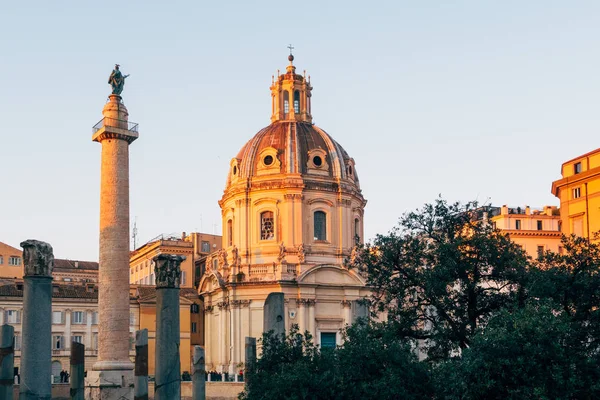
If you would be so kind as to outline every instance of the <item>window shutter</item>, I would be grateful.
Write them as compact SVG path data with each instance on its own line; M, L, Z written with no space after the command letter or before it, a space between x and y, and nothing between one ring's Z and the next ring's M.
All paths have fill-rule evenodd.
M21 323L21 311L16 311L16 323L19 324Z
M87 322L87 311L83 311L83 324L86 324Z
M64 349L65 347L65 345L64 336L60 336L60 349Z
M65 312L63 311L61 311L61 324L65 324Z
M8 310L5 310L4 313L4 324L8 324L9 323L8 316Z

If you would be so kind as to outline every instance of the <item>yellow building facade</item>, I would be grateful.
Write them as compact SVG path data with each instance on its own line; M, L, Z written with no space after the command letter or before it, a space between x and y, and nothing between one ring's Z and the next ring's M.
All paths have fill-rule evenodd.
M208 255L205 266L206 270L199 283L199 293L203 297L205 309L205 344L207 369L232 372L240 369L244 358L244 340L246 336L261 337L263 330L263 304L270 292L283 292L285 300L285 322L288 330L293 324L311 332L317 345L333 345L341 343L339 330L366 311L356 302L369 294L364 277L344 267L344 262L357 242L362 242L365 200L362 194L354 161L330 135L312 123L311 97L312 87L309 79L297 73L291 55L286 72L274 79L271 88L272 107L271 124L257 133L230 162L225 191L220 201L223 231L222 250Z
M24 273L23 269L22 250L13 247L7 244L0 242L0 277L5 278L22 278Z
M504 205L500 207L491 207L489 210L490 214L490 219L496 228L508 234L511 240L519 245L525 250L527 254L533 258L537 258L540 253L544 251L560 252L561 234L559 230L560 222L560 215L557 206L546 206L540 209L533 209L528 206L522 207L509 207Z
M560 201L561 227L562 232L567 235L573 234L587 238L593 241L595 233L600 231L600 148L565 162L562 164L561 171L562 178L552 183L552 192Z
M180 255L185 257L181 264L181 277L180 288L193 288L194 256L194 244L186 239L185 232L180 238L162 235L154 240L152 240L130 253L130 284L155 286L155 274L152 259L160 254L167 254Z

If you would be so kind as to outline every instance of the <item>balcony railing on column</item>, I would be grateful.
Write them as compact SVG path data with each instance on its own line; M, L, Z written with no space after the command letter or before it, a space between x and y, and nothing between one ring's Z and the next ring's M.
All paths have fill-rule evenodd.
M115 127L121 129L127 130L131 132L138 133L138 123L137 123L111 118L106 117L101 119L98 123L93 126L93 133L97 132L104 127Z

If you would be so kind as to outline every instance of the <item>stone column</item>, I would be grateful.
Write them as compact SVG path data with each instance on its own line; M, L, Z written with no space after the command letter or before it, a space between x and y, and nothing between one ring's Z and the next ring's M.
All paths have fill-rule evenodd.
M134 399L137 400L148 400L148 329L144 329L136 331L136 342L135 349L136 353L135 360L135 376Z
M70 363L70 392L71 400L84 400L85 388L84 384L85 366L85 347L82 343L71 342Z
M268 332L272 330L274 334L278 337L285 335L285 316L284 293L278 292L272 292L267 297L264 304L263 332Z
M128 112L119 95L112 94L103 110L103 121L94 128L92 140L102 144L101 164L101 183L98 306L99 314L98 337L98 357L87 377L86 385L89 389L89 399L111 398L120 399L133 399L133 370L134 366L129 357L129 237L129 144L138 138L137 126L134 130L128 122Z
M52 247L47 243L34 240L27 240L20 244L23 249L24 271L23 310L21 360L21 371L20 400L51 399L51 355L52 275L54 260Z
M0 328L0 400L12 400L13 396L14 368L14 327L10 325L2 325Z
M246 386L248 383L248 372L253 368L256 361L256 356L257 352L256 347L256 338L252 337L245 337L245 360L244 379Z
M200 346L194 346L193 359L192 361L193 365L193 374L192 381L193 387L192 400L206 400L205 377L205 354L204 349Z
M180 385L181 379L179 346L180 348L180 310L179 306L180 280L181 271L180 266L185 257L176 255L160 254L154 258L157 294L156 295L156 323L155 356L155 400L171 400L180 398Z

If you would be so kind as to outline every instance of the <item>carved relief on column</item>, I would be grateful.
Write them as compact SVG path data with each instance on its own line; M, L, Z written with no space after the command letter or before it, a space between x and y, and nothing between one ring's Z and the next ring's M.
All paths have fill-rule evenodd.
M230 306L230 304L228 300L226 300L217 303L217 307L221 310L223 309L228 310Z
M51 277L54 266L54 259L52 246L50 244L40 241L30 239L22 242L20 245L23 249L24 273L25 277L30 276L38 276Z
M161 254L153 258L154 269L156 280L156 288L180 288L180 279L181 271L180 266L182 261L186 259L186 257L177 255L165 254Z
M214 306L210 305L209 305L204 308L205 313L212 313L214 309Z
M352 302L348 300L342 300L341 303L343 308L350 308L352 304Z

